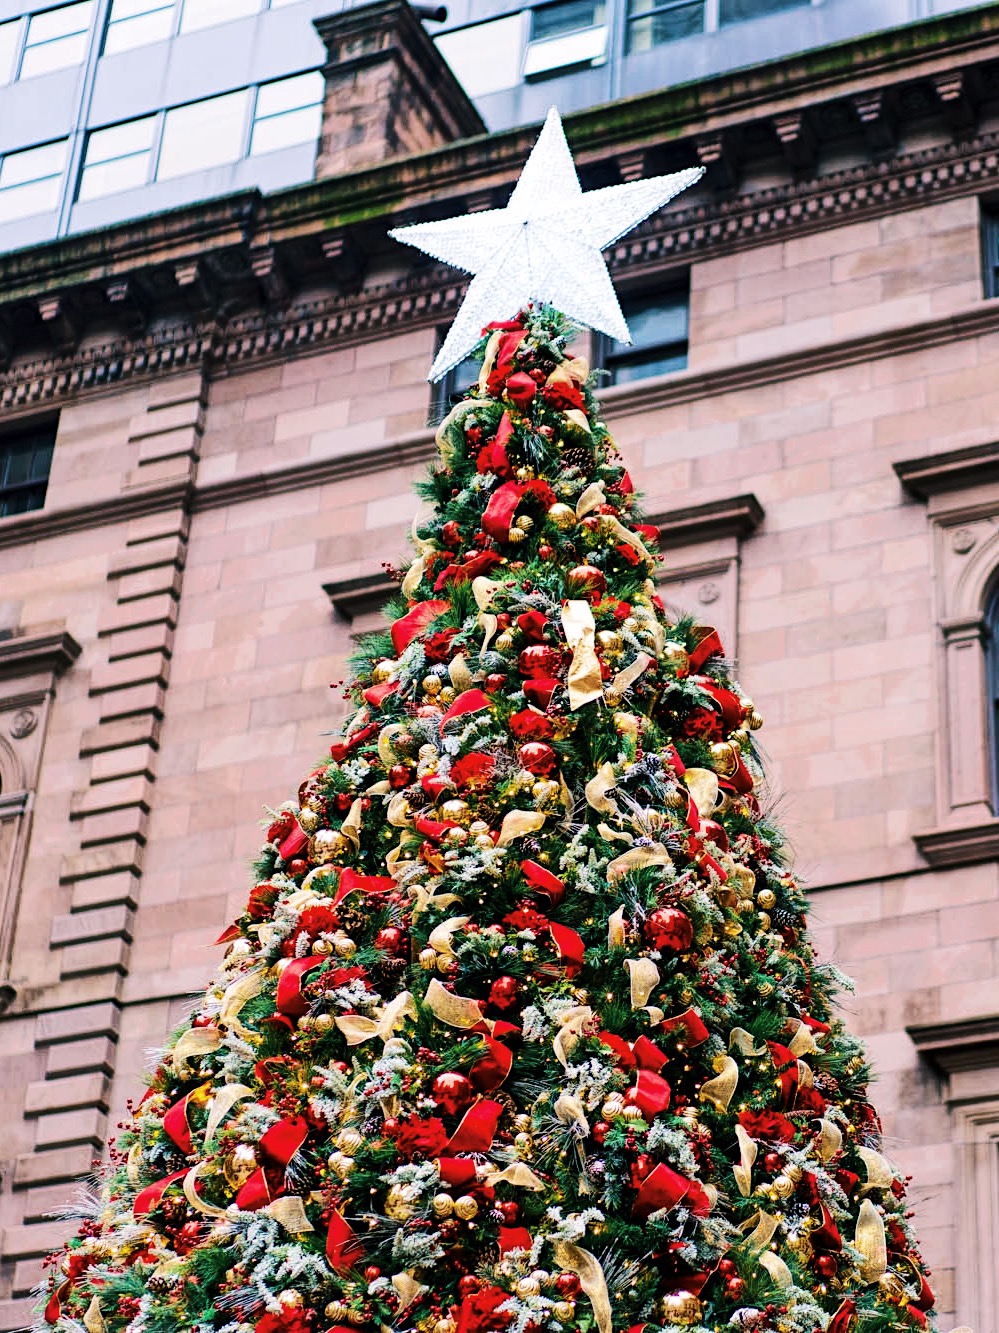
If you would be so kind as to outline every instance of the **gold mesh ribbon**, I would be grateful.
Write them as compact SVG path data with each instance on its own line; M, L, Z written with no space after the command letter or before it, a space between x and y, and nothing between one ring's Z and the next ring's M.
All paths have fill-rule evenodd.
M737 1124L735 1130L740 1150L740 1163L733 1167L733 1174L742 1197L749 1197L752 1191L752 1167L758 1154L758 1148L756 1143L748 1134L741 1124Z
M699 1089L699 1100L710 1103L720 1112L726 1112L738 1085L738 1067L734 1059L727 1055L719 1057L715 1067L719 1069L716 1077L706 1081Z
M241 1039L255 1036L239 1022L238 1016L247 1002L261 993L265 984L265 976L262 969L254 969L236 980L225 990L218 1018L219 1023L230 1028Z
M553 1040L553 1048L557 1058L563 1067L567 1067L569 1054L577 1042L582 1029L594 1015L590 1006L578 1006L564 1011L560 1017L560 1027Z
M199 1172L207 1163L202 1161L191 1168L184 1177L183 1184L183 1192L189 1204L198 1212L211 1217L228 1217L227 1209L213 1205L207 1202L196 1192L195 1185Z
M589 603L581 600L569 600L562 605L561 619L567 642L573 653L566 680L571 711L576 711L587 703L603 697L603 688L600 663L595 650L595 624Z
M504 847L517 838L538 831L544 824L546 816L543 812L518 810L512 810L505 815L501 824L497 847Z
M189 1029L182 1034L172 1049L171 1056L174 1073L178 1078L185 1079L192 1075L187 1063L212 1053L220 1047L222 1038L218 1028L212 1026Z
M451 943L451 937L458 929L466 924L472 919L468 916L457 916L448 919L438 925L430 934L427 942L438 954L452 956L454 952Z
M777 1287L783 1289L790 1288L793 1284L793 1278L790 1270L784 1260L775 1253L769 1250L764 1250L759 1256L759 1264L766 1270Z
M833 1122L823 1119L820 1123L820 1133L817 1148L818 1155L824 1164L832 1160L841 1149L843 1138L842 1133Z
M603 481L597 481L590 484L579 497L576 506L576 514L577 520L582 518L600 505L607 502Z
M607 871L608 882L613 885L631 871L651 866L658 866L673 869L673 863L665 848L661 844L657 843L650 846L633 847L608 864Z
M866 1183L862 1187L862 1192L866 1193L870 1191L890 1188L894 1179L894 1172L885 1158L877 1151L858 1145L856 1152L863 1162L867 1173Z
M744 1243L749 1250L763 1250L768 1247L778 1227L778 1219L760 1209L745 1223L739 1228L747 1236Z
M556 1239L553 1243L555 1261L563 1270L575 1273L579 1277L582 1289L590 1301L598 1333L613 1333L613 1320L605 1276L599 1261L589 1252L573 1244Z
M342 1015L335 1018L335 1024L344 1036L349 1046L357 1045L376 1036L387 1041L405 1018L417 1019L418 1013L415 1002L410 992L404 990L384 1006L377 1020L358 1015Z
M463 655L459 653L449 664L448 671L452 686L460 693L472 687L474 682L472 674Z
M397 762L399 757L393 744L394 738L407 730L402 723L392 723L383 728L379 734L377 747L379 759L387 769Z
M211 1106L204 1133L204 1148L208 1148L222 1122L238 1102L255 1096L251 1089L239 1083L225 1085L215 1093L211 1100Z
M94 1295L89 1304L82 1321L87 1333L106 1333L106 1325L102 1313L98 1297Z
M624 947L627 938L626 933L624 909L622 905L608 919L608 949Z
M877 1282L887 1272L887 1247L884 1223L873 1203L868 1199L864 1199L860 1204L853 1247L863 1256L859 1271L862 1282L869 1285Z
M484 1179L487 1186L494 1187L498 1184L503 1183L533 1191L541 1191L545 1189L545 1184L525 1163L517 1161L510 1164L502 1170L494 1169L487 1171Z
M623 693L634 684L654 660L651 656L643 651L625 668L618 672L613 678L611 682L612 687L620 693Z
M601 767L596 774L586 785L584 791L587 803L599 813L618 815L619 811L614 802L608 797L607 793L616 787L616 779L612 765L607 761Z
M638 1009L645 1006L652 992L659 983L660 975L655 963L650 958L625 959L624 966L629 975L630 987L630 996L632 1009Z
M349 811L340 828L339 832L351 842L354 848L355 852L359 851L359 839L363 815L363 805L362 798L357 798L352 804Z
M589 1136L590 1129L584 1108L578 1098L571 1094L562 1092L556 1101L553 1108L558 1119L564 1124L577 1124L585 1136Z
M468 1030L484 1020L478 1002L472 999L456 995L446 989L436 977L430 983L423 1001L437 1019L451 1027Z
M700 816L705 819L712 814L718 802L719 784L718 775L710 770L695 768L688 768L683 776L683 780L689 791Z

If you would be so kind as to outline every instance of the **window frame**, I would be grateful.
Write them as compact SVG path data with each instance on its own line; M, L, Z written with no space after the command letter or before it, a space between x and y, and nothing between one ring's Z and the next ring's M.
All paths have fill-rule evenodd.
M982 200L981 211L981 233L983 276L983 292L985 300L999 297L999 200Z
M0 216L0 226L17 222L27 217L38 216L53 212L58 208L63 190L63 183L70 165L69 138L46 141L42 143L29 145L4 154L0 155L0 180L4 166L9 160L59 144L64 145L65 149L62 164L58 172L35 177L8 185L0 184L0 200L15 190L49 181L56 181L56 201L51 207L42 209L33 209L7 217ZM0 434L0 445L4 438Z
M24 16L24 27L15 68L16 72L12 81L16 82L72 68L85 62L91 32L99 10L95 0L70 0L69 4L60 4L32 11ZM30 51L82 36L84 40L84 50L80 60L25 75L24 70L25 59ZM90 12L86 27L32 44L30 39L32 23L43 17L64 10L89 6Z
M794 9L811 7L813 0L779 0L776 7L761 13L725 19L723 15L723 6L732 0L718 0L718 17L717 22L718 30L734 27L741 23L754 21L758 19L767 18Z
M154 4L142 13L129 15L123 18L114 19L114 0L112 0L101 41L100 59L109 58L164 41L170 40L177 35L180 10L177 0L168 0L161 4ZM113 29L147 16L169 10L170 20L165 36L138 42L109 52L107 48L108 41Z
M442 378L431 385L431 400L428 419L428 424L435 427L440 424L452 409L464 396L471 384L477 382L478 374L478 363L476 362L476 375L466 388L460 387L459 372L463 366L472 361L470 356L465 358L445 374ZM447 328L439 328L437 332L437 342L436 351L440 350L447 333Z
M994 578L991 588L986 594L983 620L985 633L985 688L988 713L988 738L993 812L999 815L999 574Z
M605 334L597 334L594 352L595 367L611 372L609 378L604 379L605 385L626 385L661 376L680 373L688 368L690 340L689 333L690 290L689 273L673 274L648 286L621 291L621 307L627 323L629 309L642 301L654 302L658 299L677 298L676 304L685 303L687 315L687 336L683 339L666 339L643 346L622 345L623 350L616 352L617 341ZM639 365L642 359L656 353L667 354L669 349L683 347L683 365L667 370L651 371L646 375L637 375L627 380L619 380L616 371L619 366Z
M625 48L626 54L644 54L666 44L670 41L684 40L689 37L702 35L714 29L709 27L709 7L708 0L655 0L651 8L641 13L632 13L633 0L627 0L625 16L626 33ZM701 9L701 27L696 31L662 41L651 41L648 47L636 48L633 35L637 23L653 19L659 15L674 12L693 7L699 4Z
M48 491L55 446L58 422L58 418L43 418L30 424L0 434L0 521L44 509ZM6 483L5 478L8 459L16 452L16 445L25 442L32 442L32 460L39 444L49 452L44 477L40 479L32 475L25 481ZM6 507L10 497L40 491L40 496L37 504L31 504L8 512Z

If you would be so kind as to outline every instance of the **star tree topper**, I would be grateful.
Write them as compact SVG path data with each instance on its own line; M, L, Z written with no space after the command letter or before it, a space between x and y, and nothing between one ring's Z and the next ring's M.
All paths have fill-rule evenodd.
M429 373L429 381L437 382L472 351L489 321L510 319L531 300L551 304L572 319L628 344L631 338L601 252L701 177L703 167L582 193L557 108L552 108L506 207L394 229L389 235L473 276L463 302Z

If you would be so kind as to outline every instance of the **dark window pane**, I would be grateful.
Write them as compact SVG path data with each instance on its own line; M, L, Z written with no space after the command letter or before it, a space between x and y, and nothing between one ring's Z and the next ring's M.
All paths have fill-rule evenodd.
M666 4L655 4L653 0L632 0L629 10L629 50L634 51L646 50L661 44L701 33L704 27L704 2L700 0L696 3Z
M984 286L987 299L999 296L999 208L989 208L982 212L983 248L985 259Z
M686 291L673 290L624 301L621 306L633 340L630 345L607 339L604 344L603 359L614 383L620 384L684 369L687 364L689 298Z
M719 13L719 22L721 26L754 18L809 4L811 0L720 0Z
M5 438L0 434L0 518L39 509L43 506L53 451L55 430L53 424L38 429Z
M532 11L531 40L539 40L581 30L602 24L605 17L605 0L560 0L560 3L543 6Z
M653 376L685 369L687 365L687 351L685 347L670 353L622 361L614 370L614 383L621 384Z

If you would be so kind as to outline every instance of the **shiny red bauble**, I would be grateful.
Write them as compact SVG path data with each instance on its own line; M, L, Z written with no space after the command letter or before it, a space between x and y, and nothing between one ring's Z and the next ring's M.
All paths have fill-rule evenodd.
M381 1275L382 1270L378 1266L372 1265L364 1268L364 1276L366 1281L372 1282L378 1279Z
M396 764L389 769L388 778L390 786L394 789L400 789L408 786L412 778L412 771L406 764Z
M783 1159L780 1154L773 1151L768 1151L763 1158L763 1165L768 1172L773 1173L777 1173L782 1169L783 1163Z
M353 803L354 797L352 793L338 793L335 799L335 807L338 813L348 813Z
M480 1290L481 1285L481 1281L475 1274L465 1274L459 1279L458 1286L458 1291L460 1296L465 1297L473 1295Z
M506 682L506 678L503 674L497 673L492 673L486 676L484 684L486 692L491 694L503 688Z
M286 868L287 874L294 878L305 874L309 868L309 863L305 860L301 858L295 858L290 861Z
M489 995L489 1004L502 1011L512 1008L516 1002L519 991L519 982L508 974L498 978L491 984Z
M601 570L593 566L584 564L571 568L566 575L566 585L570 592L592 594L597 593L602 594L607 588L606 578Z
M374 939L374 944L376 948L394 957L399 957L406 951L408 944L406 932L401 928L394 926L387 926L379 930Z
M578 1295L581 1289L581 1280L575 1273L560 1272L555 1280L555 1288L562 1297L572 1298Z
M447 1115L458 1116L474 1101L475 1091L468 1078L457 1072L440 1073L434 1080L431 1089L431 1096Z
M443 540L446 545L453 548L458 546L461 541L461 534L459 524L453 520L449 520L442 525L441 534Z
M719 1272L724 1276L729 1277L737 1273L737 1268L735 1263L732 1259L725 1257L720 1260L718 1266Z
M538 555L541 560L549 560L554 554L554 549L547 543L541 543L538 548Z
M522 767L537 776L547 776L556 767L557 757L553 748L543 742L527 742L518 749L518 759Z
M658 909L650 913L643 924L643 935L646 941L658 949L682 952L689 948L693 941L693 927L689 917L681 909L671 907Z
M557 650L547 645L535 644L522 649L517 663L522 674L529 677L550 677L556 672L561 660L561 655Z
M831 1279L836 1276L838 1269L838 1264L836 1259L833 1255L824 1253L817 1256L814 1261L814 1265L816 1270L820 1276L826 1279Z
M594 1124L592 1130L592 1135L597 1144L602 1145L605 1141L608 1134L612 1126L607 1122L601 1121Z
M519 1204L515 1201L503 1201L498 1204L497 1208L503 1219L504 1224L509 1225L515 1224L519 1219Z
M726 1293L731 1299L739 1299L743 1293L745 1284L742 1278L738 1276L733 1276L728 1279L726 1283Z

